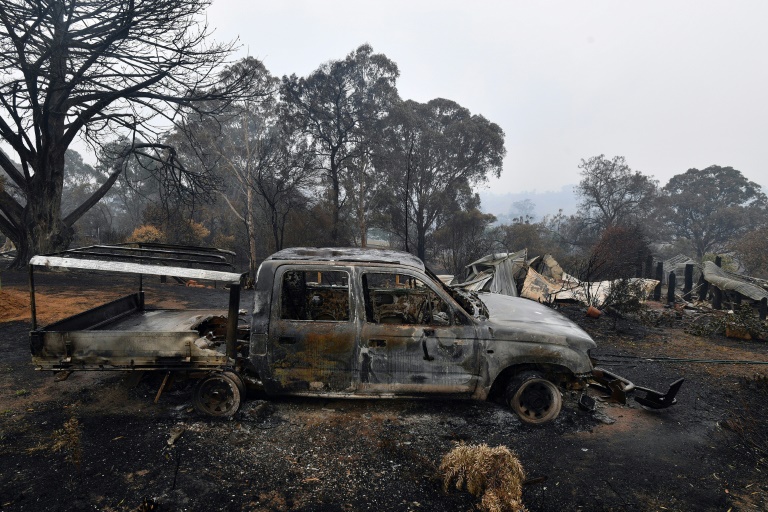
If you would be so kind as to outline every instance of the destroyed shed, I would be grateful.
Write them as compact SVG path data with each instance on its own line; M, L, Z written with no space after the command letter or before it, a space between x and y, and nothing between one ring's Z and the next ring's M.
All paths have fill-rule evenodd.
M455 287L467 291L496 293L527 298L541 303L564 302L578 302L589 305L603 304L608 297L615 281L584 282L566 273L552 255L547 254L527 259L527 248L514 253L497 253L488 255L468 265L469 275L463 282L451 284ZM658 285L658 280L636 278L629 281L643 293L643 298Z

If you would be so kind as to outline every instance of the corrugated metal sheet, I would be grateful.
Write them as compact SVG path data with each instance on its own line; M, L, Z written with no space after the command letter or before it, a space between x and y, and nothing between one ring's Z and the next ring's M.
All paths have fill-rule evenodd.
M703 271L706 281L722 290L737 292L744 296L756 301L760 301L764 298L768 297L768 291L760 287L739 278L735 275L727 272L712 262L705 262Z

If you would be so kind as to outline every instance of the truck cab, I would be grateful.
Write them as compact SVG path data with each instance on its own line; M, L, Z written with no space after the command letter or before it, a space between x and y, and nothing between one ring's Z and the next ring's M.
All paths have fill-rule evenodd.
M443 285L418 258L403 252L386 250L293 248L278 252L263 262L258 272L252 317L249 363L267 394L393 397L438 395L482 399L498 397L510 404L529 423L549 421L560 411L562 387L579 387L592 369L587 351L596 344L582 329L552 310L528 300L491 294L464 294Z

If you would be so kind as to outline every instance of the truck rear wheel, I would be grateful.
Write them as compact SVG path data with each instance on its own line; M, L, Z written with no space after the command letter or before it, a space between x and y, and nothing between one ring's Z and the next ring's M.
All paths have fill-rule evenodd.
M233 380L236 384L240 393L241 402L246 399L246 388L245 383L242 377L238 373L234 371L229 370L222 373L227 376Z
M537 425L543 424L553 420L558 416L562 406L562 396L557 386L537 373L528 371L521 373L512 379L506 389L505 398L507 403L525 423Z
M214 373L200 380L195 387L193 394L193 404L196 410L203 414L220 417L229 417L235 414L239 408L241 401L241 394L238 386L234 379L224 373Z

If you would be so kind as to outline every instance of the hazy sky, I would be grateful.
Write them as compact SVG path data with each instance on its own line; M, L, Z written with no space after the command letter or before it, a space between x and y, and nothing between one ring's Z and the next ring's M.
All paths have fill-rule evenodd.
M501 179L490 182L491 192L559 190L563 185L577 183L580 159L600 154L625 156L630 166L665 183L675 174L713 164L736 167L752 180L768 187L768 1L548 1L318 0L312 1L214 0L207 17L218 41L238 37L242 46L239 56L259 57L274 75L307 75L325 61L340 59L365 42L397 63L401 74L397 85L402 98L424 102L437 97L449 98L500 125L506 134L507 155Z

